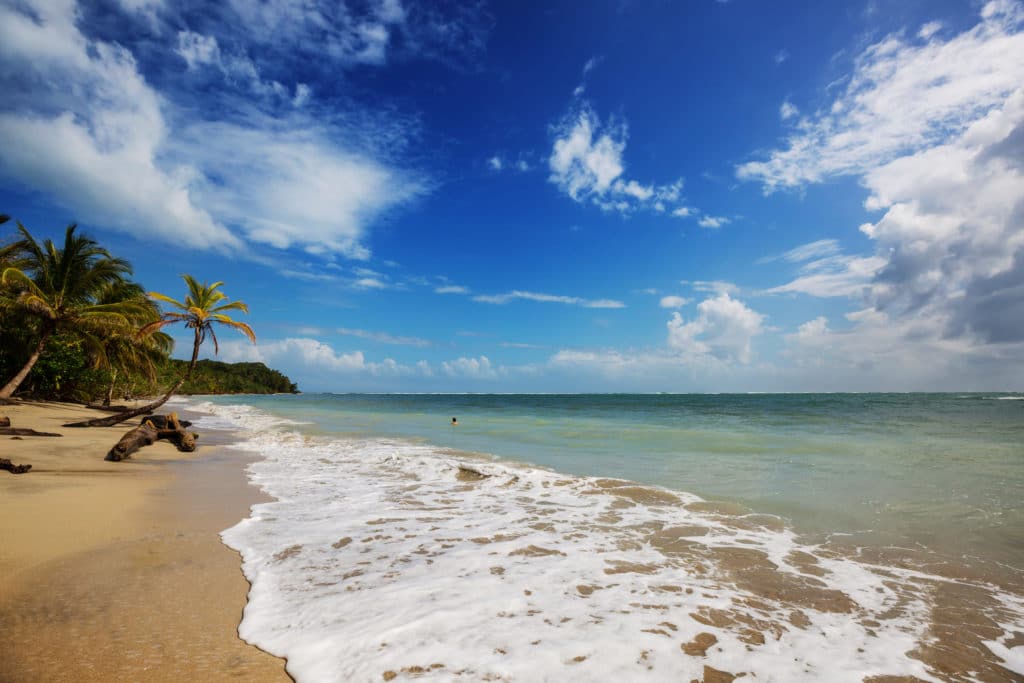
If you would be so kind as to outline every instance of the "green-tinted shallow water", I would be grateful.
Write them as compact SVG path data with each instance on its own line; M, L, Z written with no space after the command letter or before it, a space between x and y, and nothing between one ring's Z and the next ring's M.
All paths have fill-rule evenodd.
M399 437L538 464L571 474L617 477L694 493L706 498L739 502L753 509L786 517L798 532L810 534L852 533L857 542L926 547L945 556L1024 567L1024 394L788 394L752 395L418 395L306 394L297 396L216 397L215 403L247 403L287 418L311 423L297 428L314 434ZM460 426L449 425L454 415Z

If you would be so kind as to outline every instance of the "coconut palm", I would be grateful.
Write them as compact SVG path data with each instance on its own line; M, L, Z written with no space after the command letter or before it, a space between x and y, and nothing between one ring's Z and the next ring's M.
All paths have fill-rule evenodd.
M194 334L193 350L190 362L184 374L163 397L153 403L108 417L69 424L64 426L110 426L139 415L148 414L161 406L191 377L197 363L200 348L208 336L214 341L215 353L219 353L219 345L213 324L220 324L239 330L255 344L256 335L248 324L234 320L227 315L227 311L240 311L248 314L248 306L243 301L228 301L227 296L218 289L225 283L217 281L211 284L201 283L188 274L182 276L188 287L188 294L182 302L156 292L148 293L151 298L168 304L176 310L165 312L160 319L145 326L139 331L138 336L143 337L157 332L167 325L183 322L187 329L192 329Z
M132 271L127 261L113 257L90 238L75 233L77 227L73 224L66 229L63 247L59 248L50 239L41 244L19 223L17 228L22 237L15 245L21 258L19 266L7 266L0 275L0 283L5 289L3 294L5 305L22 310L38 322L38 340L26 363L0 390L0 399L8 399L23 381L44 351L48 339L58 332L70 331L84 338L89 345L95 346L96 340L111 329L129 326L128 317L141 311L140 301L121 301L113 303L98 303L97 296L104 287L123 281Z
M221 324L238 330L247 336L252 343L256 343L255 333L248 324L234 320L225 313L229 311L239 311L248 314L248 307L243 301L228 301L227 296L218 289L225 283L217 281L212 284L200 283L191 276L186 274L182 276L188 286L189 292L183 303L157 292L150 292L149 297L170 305L178 310L164 313L161 319L148 325L141 330L140 335L158 330L167 325L183 322L187 328L194 330L194 341L192 357L185 376L185 380L189 379L196 365L200 347L208 336L214 341L215 354L219 354L219 345L213 323Z
M134 373L141 373L150 381L155 381L158 364L166 359L173 349L174 341L168 334L155 332L140 336L139 330L152 321L159 319L161 313L158 305L147 297L145 292L139 283L124 281L105 287L98 297L98 303L114 303L127 300L140 302L140 311L129 318L130 327L112 329L102 340L102 353L94 355L96 365L106 367L111 375L103 405L109 407L119 375L128 376Z

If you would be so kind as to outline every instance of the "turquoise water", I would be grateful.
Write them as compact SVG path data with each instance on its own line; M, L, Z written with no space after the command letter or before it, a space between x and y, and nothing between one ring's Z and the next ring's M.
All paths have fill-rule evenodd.
M310 434L369 437L393 437L545 466L569 474L616 477L697 494L707 499L727 501L786 518L798 533L811 535L850 534L858 542L928 549L949 557L1024 569L1024 402L1022 394L573 395L411 395L305 394L296 396L215 397L212 402L226 404L244 402L283 417L308 423L298 428Z

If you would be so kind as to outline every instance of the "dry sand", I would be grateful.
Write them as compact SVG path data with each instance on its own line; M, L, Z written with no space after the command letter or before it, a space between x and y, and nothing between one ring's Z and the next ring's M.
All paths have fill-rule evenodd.
M260 499L260 493L247 484L243 469L248 457L240 452L217 447L215 433L202 434L196 454L179 454L172 445L160 441L121 463L104 462L105 453L129 427L70 429L61 424L100 413L68 404L26 403L0 407L0 416L10 416L13 426L60 433L63 437L0 437L0 457L34 466L31 472L19 475L0 472L0 681L144 681L217 680L288 681L283 661L241 641L236 632L248 590L236 553L220 543L218 533L247 515L248 506Z

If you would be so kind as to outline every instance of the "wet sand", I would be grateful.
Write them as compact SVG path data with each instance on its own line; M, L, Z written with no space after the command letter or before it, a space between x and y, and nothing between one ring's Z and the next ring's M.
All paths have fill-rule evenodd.
M63 422L101 414L68 404L28 403L0 408L14 426L61 433L63 437L0 437L0 458L33 465L32 471L18 476L0 471L0 634L0 681L221 680L288 681L283 661L239 640L237 630L249 586L241 573L238 554L222 544L217 533L246 516L248 507L262 498L245 480L244 465L249 461L243 453L217 447L216 433L203 434L196 454L179 454L170 443L158 442L120 463L107 463L102 458L128 427L80 429L61 428Z

